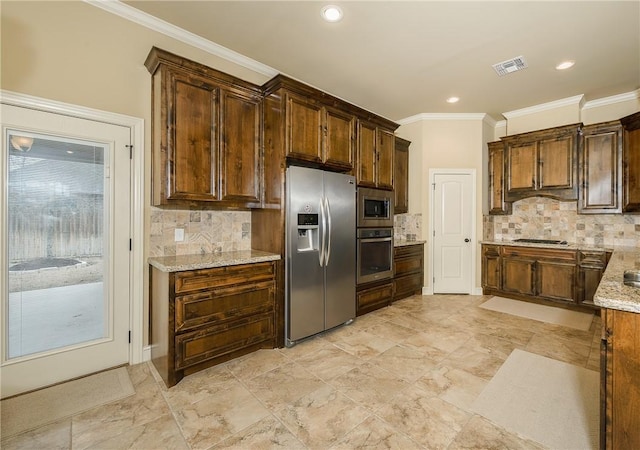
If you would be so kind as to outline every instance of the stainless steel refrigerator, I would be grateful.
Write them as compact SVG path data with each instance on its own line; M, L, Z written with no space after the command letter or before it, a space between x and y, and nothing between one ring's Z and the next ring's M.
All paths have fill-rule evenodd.
M286 184L287 198L286 243L285 346L291 346L300 340L351 321L355 318L356 310L355 288L356 284L356 184L353 176L307 168L292 166L287 169Z

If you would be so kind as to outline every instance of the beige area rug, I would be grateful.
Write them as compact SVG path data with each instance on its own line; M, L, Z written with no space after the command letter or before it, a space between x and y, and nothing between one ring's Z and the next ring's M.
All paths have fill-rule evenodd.
M598 372L516 349L511 354L473 404L472 409L486 418L510 431L532 439L551 449L576 450L598 449L599 431L599 376Z
M92 375L1 401L0 405L1 413L1 433L3 439L30 430L34 429L76 414L126 397L135 393L126 368L121 367Z
M564 308L554 307L495 296L479 306L482 308L535 320L564 326L580 330L588 331L593 320L593 313L588 313L569 310Z

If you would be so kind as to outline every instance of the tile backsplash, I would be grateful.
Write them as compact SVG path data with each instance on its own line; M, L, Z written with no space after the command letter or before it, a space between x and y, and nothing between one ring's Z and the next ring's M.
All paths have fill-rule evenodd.
M150 237L150 257L213 253L224 251L245 250L251 250L251 211L209 211L169 209L152 207L151 212ZM175 242L175 232L177 228L184 230L184 240L180 242Z
M400 240L407 240L411 241L416 240L422 240L422 233L421 229L422 225L422 218L421 214L411 214L407 213L405 214L398 214L394 215L394 238Z
M483 217L483 240L510 240L518 238L536 238L565 240L570 243L608 247L615 246L623 246L640 247L640 215L600 214L591 214L587 215L577 214L577 203L573 201L560 201L544 197L535 197L521 200L513 203L512 215L497 216L487 215Z

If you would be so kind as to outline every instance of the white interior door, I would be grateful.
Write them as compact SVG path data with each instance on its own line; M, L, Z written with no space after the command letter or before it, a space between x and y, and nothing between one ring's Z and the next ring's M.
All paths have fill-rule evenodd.
M2 305L1 394L3 398L123 364L129 361L131 179L130 128L3 104L2 109L2 157L0 174L3 198L1 211Z
M433 178L433 216L433 293L472 293L472 246L473 188L472 175L464 173L434 173Z

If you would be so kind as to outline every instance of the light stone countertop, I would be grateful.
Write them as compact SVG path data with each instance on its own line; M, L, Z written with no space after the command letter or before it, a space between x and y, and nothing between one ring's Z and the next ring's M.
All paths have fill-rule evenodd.
M154 267L164 272L173 272L221 267L244 264L273 261L281 259L280 255L256 250L247 250L243 251L236 251L191 255L156 257L152 257L148 258L148 263Z
M393 241L394 247L410 246L411 245L424 244L427 242L424 240L410 240L398 239L394 239Z
M532 243L516 242L508 240L484 240L479 242L482 244L493 245L514 246L527 247L560 249L573 250L602 251L613 251L615 247L605 246L597 246L586 244L577 244L569 242L568 244L552 244Z
M594 296L594 303L601 307L637 313L640 313L640 288L624 285L623 280L623 275L625 270L640 270L640 248L634 247L628 247L624 248L616 248L613 253Z

